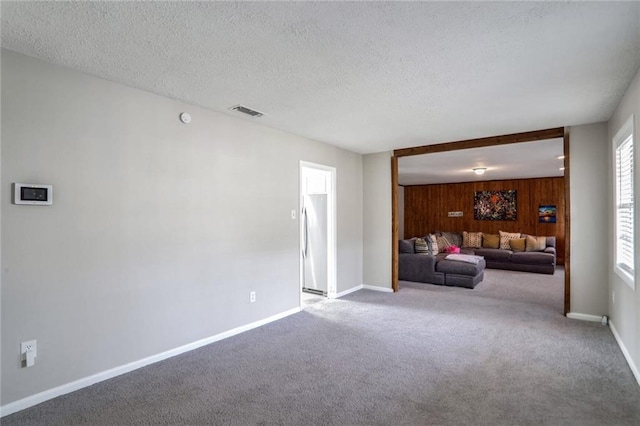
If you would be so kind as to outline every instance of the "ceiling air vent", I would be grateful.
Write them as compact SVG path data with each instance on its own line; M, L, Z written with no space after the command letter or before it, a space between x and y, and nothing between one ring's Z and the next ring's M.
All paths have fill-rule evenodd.
M238 105L230 108L229 109L233 111L237 111L241 113L249 115L253 117L260 117L264 115L264 114L258 111L249 108L242 105Z

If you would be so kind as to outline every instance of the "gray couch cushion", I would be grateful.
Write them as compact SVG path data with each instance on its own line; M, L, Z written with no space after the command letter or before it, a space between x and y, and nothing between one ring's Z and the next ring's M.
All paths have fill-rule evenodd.
M446 274L453 274L460 275L475 276L479 274L484 270L486 265L484 260L482 260L477 264L475 264L464 262L448 260L441 260L436 265L436 269L438 272L442 272Z
M554 264L555 260L555 256L553 254L541 252L517 252L512 254L511 259L511 263L524 264L538 264L542 265L546 264L550 265Z
M554 274L555 270L555 265L549 264L522 264L511 262L506 263L496 262L487 262L487 268L508 270L515 271L530 272L535 273Z
M483 270L479 275L474 276L451 274L446 274L445 279L445 285L469 288L474 288L477 284L483 280L484 276Z
M493 260L505 262L509 261L513 252L511 250L497 249L485 248L480 249L475 249L474 251L476 255L485 257L486 260Z

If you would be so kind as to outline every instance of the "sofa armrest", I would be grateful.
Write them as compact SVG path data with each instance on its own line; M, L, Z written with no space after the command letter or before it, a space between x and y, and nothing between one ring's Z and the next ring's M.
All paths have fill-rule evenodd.
M545 247L544 253L554 254L553 255L553 263L555 266L557 261L556 248L554 247L547 247L546 249Z
M547 248L551 247L555 248L556 246L556 237L554 236L547 236L546 239L546 244Z

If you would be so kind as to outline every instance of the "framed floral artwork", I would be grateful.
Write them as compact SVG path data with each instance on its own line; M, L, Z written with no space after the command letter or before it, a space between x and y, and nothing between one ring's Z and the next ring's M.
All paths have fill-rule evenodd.
M474 198L474 220L480 220L515 221L517 218L517 190L503 190L501 191L476 191Z

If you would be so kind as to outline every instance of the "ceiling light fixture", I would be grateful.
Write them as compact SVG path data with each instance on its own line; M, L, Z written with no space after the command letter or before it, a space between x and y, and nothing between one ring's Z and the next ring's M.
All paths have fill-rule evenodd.
M477 175L481 175L484 174L487 169L488 168L482 167L472 168L473 172Z

